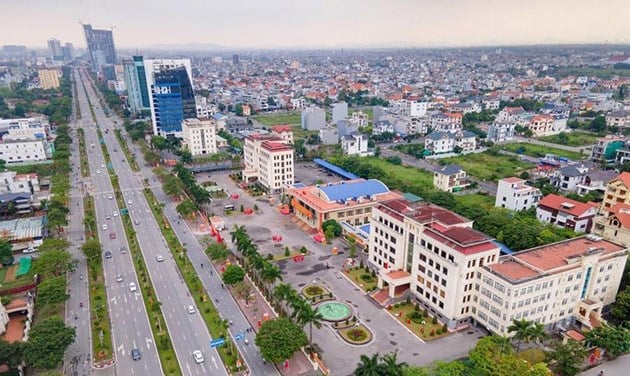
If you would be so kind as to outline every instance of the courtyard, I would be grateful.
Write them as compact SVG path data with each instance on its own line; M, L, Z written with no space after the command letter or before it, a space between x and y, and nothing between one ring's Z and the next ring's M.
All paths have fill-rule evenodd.
M246 207L259 206L259 211L253 215L246 215L237 211L225 217L226 229L222 233L223 238L229 243L229 233L235 225L245 225L250 238L258 245L261 255L272 253L283 253L285 248L298 249L305 245L309 252L302 261L296 262L291 258L276 262L283 273L283 279L299 291L307 285L318 284L334 294L337 300L351 306L357 317L372 333L373 337L369 344L358 347L349 344L338 336L335 329L327 325L313 331L313 340L323 349L322 359L335 375L346 375L352 373L361 354L384 353L398 350L400 360L419 365L428 364L437 359L451 360L465 356L480 337L487 334L482 330L474 328L425 343L421 341L402 323L397 320L388 312L368 298L361 289L349 281L343 274L343 269L348 257L344 244L338 239L327 245L316 242L312 236L300 230L290 215L282 215L277 209L276 205L265 202L259 197L254 198L238 187L226 171L213 173L211 179L225 188L228 198L215 200L212 204L214 215L222 213L224 205L237 203ZM282 234L282 240L278 242L273 240L273 235ZM333 246L341 250L334 256L332 252ZM232 194L237 194L239 199L232 199ZM327 177L331 181L338 180L333 177ZM301 171L296 171L296 176L300 175Z

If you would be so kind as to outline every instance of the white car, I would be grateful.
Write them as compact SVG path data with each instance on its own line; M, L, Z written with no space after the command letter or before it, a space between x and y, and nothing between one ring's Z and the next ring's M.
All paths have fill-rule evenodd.
M129 288L131 292L136 292L137 290L136 284L134 282L130 282L129 284Z
M116 278L117 283L118 282L122 282L123 281L123 277L122 275L118 275Z
M110 220L111 218L111 216L110 215L106 215L105 218L106 220Z
M118 212L116 211L114 211L113 214L114 217L117 217L118 216Z
M101 174L101 170L100 169L96 171L96 174Z
M156 258L157 261L160 262L164 261L164 257L161 255L157 255Z
M197 364L204 362L204 357L201 351L199 350L195 350L194 352L193 350L193 355L194 359Z
M107 225L105 224L102 225L102 230L107 230Z
M128 200L127 203L128 205L132 205L133 201L132 203L132 200Z
M105 164L102 164L101 167L104 168L105 168Z
M108 200L112 200L113 199L113 195L109 195L108 198Z
M196 311L194 306L193 305L189 305L187 308L187 312L190 314L194 314Z

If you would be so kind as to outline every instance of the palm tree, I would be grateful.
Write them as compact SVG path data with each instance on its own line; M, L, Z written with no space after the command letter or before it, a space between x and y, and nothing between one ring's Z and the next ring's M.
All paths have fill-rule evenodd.
M388 376L403 376L404 372L403 370L409 365L405 362L397 363L397 351L389 354L384 355L381 359L382 361L382 365L384 369L384 374Z
M540 323L533 323L529 330L528 337L526 341L530 340L535 343L543 343L547 337L547 333L544 328L544 325Z
M530 330L532 326L532 322L525 319L519 320L513 320L512 324L508 328L508 333L515 333L512 339L517 341L516 349L520 351L520 346L523 341L529 341Z
M233 243L238 242L239 239L243 239L247 234L246 230L244 225L234 225L234 229L231 233L230 231L231 238L231 242Z
M277 266L265 261L263 264L263 268L260 272L260 278L262 282L268 284L270 289L273 288L274 283L279 280L281 281L283 280L282 273L278 266Z
M295 304L296 309L292 316L295 316L296 322L299 326L303 326L309 323L309 347L312 351L312 332L313 326L319 329L322 325L323 317L321 313L313 308L306 300L300 299L299 302Z
M382 376L384 373L384 368L382 364L379 364L379 355L380 354L376 353L370 357L366 355L360 355L360 361L357 367L354 372L354 376Z
M282 283L274 287L273 293L276 299L281 302L285 302L285 309L288 309L288 307L292 307L292 305L299 297L296 292L290 284L286 283ZM285 315L288 315L288 312L285 311Z

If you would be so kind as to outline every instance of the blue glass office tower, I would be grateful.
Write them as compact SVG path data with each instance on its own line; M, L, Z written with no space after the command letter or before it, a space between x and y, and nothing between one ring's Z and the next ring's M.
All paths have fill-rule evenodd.
M178 66L180 67L166 68L154 73L154 82L152 88L152 97L155 123L154 128L157 134L165 136L179 136L182 130L181 125L183 119L190 118L196 118L196 111L194 93L191 81L185 66Z

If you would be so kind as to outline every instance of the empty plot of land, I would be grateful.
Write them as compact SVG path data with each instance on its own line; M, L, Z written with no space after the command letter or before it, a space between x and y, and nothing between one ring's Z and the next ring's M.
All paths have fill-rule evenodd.
M496 181L503 178L513 176L518 176L521 172L535 167L531 163L519 160L517 157L500 154L496 155L489 152L470 154L442 159L439 161L444 164L457 164L466 171L468 175L487 181Z

